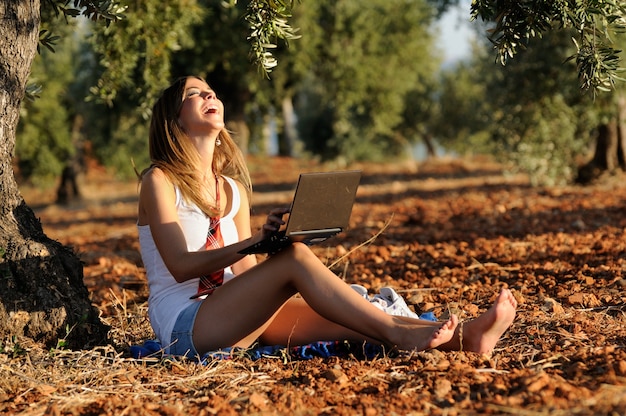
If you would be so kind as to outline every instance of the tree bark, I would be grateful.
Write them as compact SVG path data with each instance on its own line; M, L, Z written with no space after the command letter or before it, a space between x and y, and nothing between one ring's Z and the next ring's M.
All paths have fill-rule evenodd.
M59 204L68 204L81 200L81 192L78 183L78 174L83 171L85 154L84 156L82 133L83 125L83 117L77 114L73 117L71 138L72 144L75 150L75 154L68 159L62 172L60 183L57 189L57 198L56 202Z
M617 164L622 170L626 170L626 96L620 95L617 100L618 106L618 117L617 134L618 134L617 141L618 139L617 148Z
M283 124L282 134L279 134L279 155L284 156L295 156L296 143L299 141L297 129L297 122L293 102L293 96L286 94L282 101L282 106Z
M596 180L606 173L612 174L620 170L626 170L626 97L619 95L616 100L616 108L615 117L611 119L606 123L598 127L594 153L593 158L579 169L576 182L583 184L587 184Z
M46 236L38 219L24 201L18 189L12 168L19 112L32 62L37 49L40 21L40 0L3 0L0 4L0 246L0 343L11 338L19 340L25 337L48 346L55 346L61 341L68 347L79 348L107 341L108 328L100 321L98 311L90 302L88 292L83 282L83 271L81 262L71 250Z
M247 154L247 150L249 146L250 135L250 131L247 123L243 117L231 117L226 123L227 129L233 133L233 138L236 142L240 148L244 155Z
M423 143L425 144L427 152L427 157L430 158L434 158L437 156L433 138L432 135L427 133L422 136Z

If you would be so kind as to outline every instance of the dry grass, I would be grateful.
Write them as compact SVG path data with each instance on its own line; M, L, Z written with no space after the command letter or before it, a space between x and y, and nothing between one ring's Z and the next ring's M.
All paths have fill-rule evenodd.
M591 364L602 358L601 348L589 340L590 335L583 330L573 333L564 329L574 322L588 322L589 328L600 327L607 333L623 334L626 327L623 309L618 313L606 313L568 308L561 316L538 319L536 313L521 313L504 346L488 356L460 353L423 352L402 358L382 357L371 361L339 360L287 361L271 358L254 361L241 357L228 360L218 360L202 365L191 362L159 357L136 360L129 358L124 346L141 343L151 331L145 316L146 303L129 303L122 297L111 294L111 301L117 313L104 320L111 326L115 344L84 351L44 350L37 346L4 342L5 353L0 355L0 411L28 415L69 414L320 414L351 414L361 397L376 396L386 391L394 392L388 403L381 397L378 405L371 403L369 409L393 409L399 414L465 414L588 415L608 409L605 414L618 414L609 409L626 409L626 379L616 374L614 383L601 383L596 387L584 376L579 376L576 382L563 378L567 367L581 358L571 354L574 350ZM559 338L557 345L565 350L549 352L539 344L523 340L531 332L547 339ZM484 406L472 409L483 393L491 397ZM335 403L321 410L316 407L320 403ZM440 411L454 403L450 413ZM448 378L452 382L440 384ZM607 352L613 354L616 347Z
M95 229L87 220L74 224L57 209L40 213L53 237L84 249L86 280L105 323L111 326L111 345L83 351L47 350L24 340L0 339L0 414L51 415L208 415L212 414L453 415L626 415L626 305L624 272L626 268L623 207L626 195L622 187L538 191L476 175L459 178L455 167L443 166L431 173L405 181L400 174L381 171L362 190L368 205L352 214L360 225L351 231L351 245L320 249L317 255L344 277L373 289L390 284L424 311L432 310L440 316L451 309L468 318L476 316L491 302L495 287L510 286L520 305L517 319L492 354L422 352L393 358L385 356L367 361L334 358L300 361L282 357L251 361L243 355L202 365L164 357L131 360L128 347L154 337L148 321L145 294L126 290L120 283L126 277L138 278L132 205L102 205L93 217L102 219ZM405 194L389 206L389 187ZM267 174L267 180L279 180L281 175ZM388 230L389 213L396 213ZM516 235L518 229L527 230L528 234ZM286 170L295 178L297 169Z
M78 409L99 409L94 413L135 414L166 409L182 414L191 406L205 406L211 396L222 395L230 401L237 401L241 391L265 391L277 381L248 360L241 359L214 361L204 365L172 358L148 358L142 361L130 358L121 346L143 343L144 334L152 332L145 318L145 304L128 305L122 300L112 295L112 300L117 306L118 314L105 320L112 328L111 334L119 343L117 348L110 345L83 351L54 350L46 351L35 345L19 345L14 342L5 342L5 350L11 349L11 354L0 354L0 410L25 414L72 414Z

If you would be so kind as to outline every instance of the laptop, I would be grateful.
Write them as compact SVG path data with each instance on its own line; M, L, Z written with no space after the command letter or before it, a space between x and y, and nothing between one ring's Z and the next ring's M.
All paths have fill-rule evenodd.
M240 251L241 254L255 254L259 253L274 254L296 242L302 242L308 245L317 244L347 229L358 186L361 178L361 171L357 170L344 171L306 173L300 174L285 228L272 234L265 239Z

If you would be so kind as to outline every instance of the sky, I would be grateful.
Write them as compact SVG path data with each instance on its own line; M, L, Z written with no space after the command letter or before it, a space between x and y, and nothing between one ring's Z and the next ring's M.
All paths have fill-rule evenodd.
M438 47L444 52L444 58L443 67L449 66L463 59L468 57L471 52L470 45L470 41L475 38L476 34L471 28L472 23L470 20L470 0L461 0L459 7L452 7L442 18L438 25L437 29L440 35L437 42ZM413 148L413 157L418 161L424 160L427 156L426 146L421 142L417 142ZM440 149L436 149L440 156L444 151Z
M444 51L444 66L452 64L469 56L470 50L470 40L475 38L475 34L471 28L472 23L470 20L470 9L471 1L467 0L463 0L459 6L451 8L441 19L438 28L440 34L438 42L438 46Z

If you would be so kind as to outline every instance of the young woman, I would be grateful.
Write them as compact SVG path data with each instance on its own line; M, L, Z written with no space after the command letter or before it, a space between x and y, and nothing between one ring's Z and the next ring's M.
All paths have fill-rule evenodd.
M517 303L509 290L503 290L486 314L461 326L456 315L445 322L434 322L390 315L374 306L328 269L304 244L296 243L257 264L255 256L238 254L240 250L260 240L283 225L284 208L271 210L261 230L252 235L250 221L250 177L241 153L225 128L223 104L205 81L198 77L186 77L178 80L165 90L153 109L149 138L151 166L142 173L138 213L138 226L141 251L150 287L149 315L153 329L169 354L197 356L216 349L233 346L248 347L257 341L267 345L299 345L322 340L365 340L404 350L445 349L462 349L484 353L489 352L514 320Z

